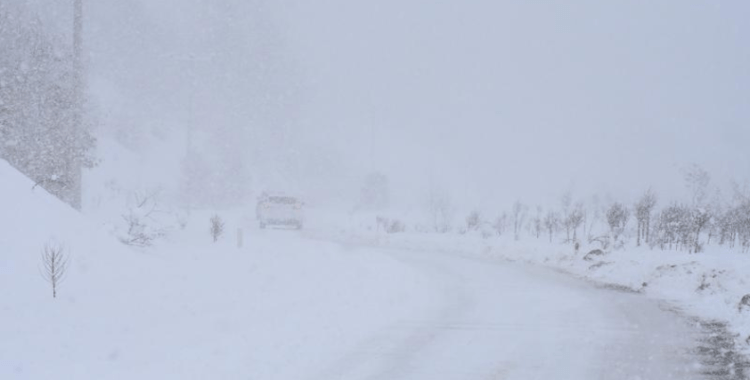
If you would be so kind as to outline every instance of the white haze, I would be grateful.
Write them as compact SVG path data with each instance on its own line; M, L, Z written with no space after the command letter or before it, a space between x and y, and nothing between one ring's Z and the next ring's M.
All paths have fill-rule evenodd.
M222 149L239 151L255 177L255 187L274 182L348 201L355 198L363 177L370 171L382 171L389 177L394 197L405 203L417 203L430 186L440 187L464 207L486 206L507 208L517 197L529 203L551 203L569 189L577 198L599 193L629 200L650 186L670 198L684 196L679 167L694 162L708 169L717 185L747 178L750 168L747 144L750 139L750 4L743 1L575 1L385 1L142 0L138 1L94 0L86 2L86 46L91 90L98 99L103 135L116 136L136 151L162 146L164 160L147 163L153 170L171 174L183 157L188 128L193 128L192 138L203 144L213 130L222 129ZM64 31L67 5L33 0L53 26ZM284 172L282 181L260 179Z
M693 161L706 167L720 181L749 174L750 164L744 142L750 141L750 51L748 47L750 6L742 2L606 2L384 1L353 5L347 1L298 2L287 22L293 26L304 58L314 68L320 94L313 106L322 125L337 125L352 143L346 143L365 165L386 166L404 181L423 181L428 172L450 183L470 199L556 198L565 187L577 192L609 192L617 196L632 196L651 185L670 193L681 190L680 167ZM375 148L358 149L371 139Z

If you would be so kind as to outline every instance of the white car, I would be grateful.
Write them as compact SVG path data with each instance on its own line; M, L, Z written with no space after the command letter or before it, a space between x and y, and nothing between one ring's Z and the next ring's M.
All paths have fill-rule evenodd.
M303 207L304 203L299 198L291 196L279 194L268 194L264 193L258 199L256 210L256 215L261 229L271 226L284 226L302 229L304 221Z

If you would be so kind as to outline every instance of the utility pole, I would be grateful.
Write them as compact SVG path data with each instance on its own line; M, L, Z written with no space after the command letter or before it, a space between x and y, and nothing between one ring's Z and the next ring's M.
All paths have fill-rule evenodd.
M82 46L83 8L82 0L74 0L74 32L73 36L74 40L74 58L76 61L76 69L80 69L81 65Z
M72 127L76 133L72 135L78 137L83 126L82 106L84 82L83 84L83 76L82 41L83 23L83 0L74 0L73 25L73 38L74 84L72 99L74 118ZM68 148L67 166L68 186L67 192L71 206L78 210L82 209L82 163L78 157L75 146L78 142L74 141L72 146Z

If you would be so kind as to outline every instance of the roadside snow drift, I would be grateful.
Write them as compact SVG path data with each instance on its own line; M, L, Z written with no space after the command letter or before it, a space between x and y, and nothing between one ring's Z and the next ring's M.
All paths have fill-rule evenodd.
M239 250L228 237L213 245L208 232L208 220L191 221L185 232L177 232L155 252L131 250L38 187L4 162L0 162L0 317L0 379L298 379L314 373L348 350L351 346L396 319L429 313L434 298L423 275L413 273L389 258L318 242L302 242L292 231L272 231L247 235L245 247ZM40 275L42 249L51 239L64 246L70 261L67 277L53 300L50 286Z

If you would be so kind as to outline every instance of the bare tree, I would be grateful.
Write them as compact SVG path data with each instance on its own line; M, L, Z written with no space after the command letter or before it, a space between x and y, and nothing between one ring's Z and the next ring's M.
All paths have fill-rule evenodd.
M692 224L695 231L692 252L694 253L698 253L702 251L702 246L700 242L700 236L703 231L706 227L712 218L712 215L710 211L704 208L698 208L692 209Z
M615 244L624 231L630 215L630 211L619 202L615 202L607 209L606 215L607 221L610 228L613 243Z
M583 204L581 201L582 213L582 218L583 236L585 237L587 236L589 231L587 231L588 211L584 206L583 208Z
M578 202L575 206L570 212L568 216L569 225L573 232L573 241L577 241L577 230L583 222L585 217L585 212L584 207L582 202Z
M572 203L572 195L570 191L566 191L560 198L561 208L561 220L562 224L566 231L566 241L570 241L571 224L570 215Z
M533 233L537 239L539 239L544 228L543 212L543 208L540 206L536 206L536 213L531 222L531 228Z
M51 285L53 298L56 298L59 285L65 280L67 273L67 269L69 261L63 246L50 242L45 245L42 251L41 258L42 264L40 268L40 272L43 278Z
M655 217L656 224L652 230L651 245L658 245L661 250L669 249L670 250L674 247L680 249L686 242L684 237L689 235L692 229L690 219L690 212L688 207L674 203L661 210Z
M479 227L482 222L482 218L480 213L476 210L473 210L466 218L466 223L468 231L475 230Z
M435 232L441 233L445 233L449 231L454 214L455 211L450 198L444 193L437 190L434 185L430 187L428 202L428 210Z
M549 235L549 241L552 242L553 233L557 230L559 222L559 216L555 211L549 210L546 215L544 219L544 226L547 231Z
M710 182L710 176L706 170L696 164L692 164L683 169L683 173L686 187L691 193L693 207L699 207L704 205L708 194L708 186Z
M217 242L218 240L224 232L225 228L225 224L219 215L214 215L210 220L211 224L210 233L213 239L213 242Z
M512 211L513 213L514 232L514 236L515 240L519 240L520 236L520 230L522 226L526 216L527 211L527 207L519 199L514 203Z
M635 205L635 215L637 222L637 246L641 246L641 240L648 244L650 235L651 225L650 227L652 211L657 203L657 198L654 192L649 188L641 197Z
M602 210L600 206L600 201L599 196L595 195L591 197L590 205L592 210L591 212L586 211L585 226L585 234L588 240L595 238L593 231L595 226L601 219L602 214Z
M693 164L683 169L684 178L686 186L691 193L692 199L692 208L690 211L690 223L694 230L693 241L689 243L689 251L699 253L702 249L700 242L700 235L707 226L710 221L712 216L707 204L708 192L708 188L710 181L710 176L706 170L696 164Z
M724 197L720 189L717 188L714 193L714 195L708 205L707 209L711 216L707 224L707 231L708 233L706 245L711 243L713 237L719 232L720 228L719 224L721 218L725 212L725 202Z
M390 219L385 217L377 216L376 221L378 228L378 232L382 228L383 231L389 234L402 233L406 231L406 225L398 219Z
M380 210L388 206L389 200L389 182L387 176L379 172L372 172L365 178L363 186L361 190L360 207L367 209Z
M497 217L493 225L493 227L499 236L503 235L505 233L508 223L508 217L507 213L504 212L503 214Z

